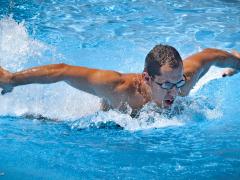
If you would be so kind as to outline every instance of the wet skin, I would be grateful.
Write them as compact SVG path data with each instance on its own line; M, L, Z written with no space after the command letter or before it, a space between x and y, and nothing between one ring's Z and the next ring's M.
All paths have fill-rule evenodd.
M235 51L231 53L222 50L209 48L192 55L186 58L181 65L176 68L171 68L166 64L159 69L160 75L152 78L145 72L141 74L123 74L115 71L94 69L78 66L73 66L65 64L54 64L43 66L34 67L20 72L12 73L0 67L0 87L3 89L2 94L4 94L12 91L14 87L35 83L42 84L48 84L63 81L73 87L97 96L104 99L102 109L107 110L110 108L115 108L124 111L127 103L133 110L138 110L145 104L152 101L162 108L169 108L177 95L184 96L188 95L190 91L199 79L208 71L211 66L226 67L232 68L224 72L224 75L231 75L237 72L240 68L240 53ZM175 84L182 80L184 78L184 74L186 77L186 84L180 88L173 87L172 89L168 90L162 88L157 84L168 82Z

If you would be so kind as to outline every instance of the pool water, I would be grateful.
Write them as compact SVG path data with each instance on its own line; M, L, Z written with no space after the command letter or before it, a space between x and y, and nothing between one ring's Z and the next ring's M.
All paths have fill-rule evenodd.
M178 99L174 107L183 109L182 113L174 116L158 113L158 109L152 104L147 104L142 110L138 118L133 118L116 110L105 112L99 111L100 103L98 98L75 89L61 82L49 85L32 85L17 87L12 93L5 96L0 96L0 178L5 179L116 179L201 179L205 178L214 179L239 179L240 175L240 106L240 75L220 79L222 69L212 68L195 87L188 97ZM84 1L64 0L9 1L1 0L0 5L0 66L14 72L34 66L62 62L70 64L106 69L112 69L125 73L142 71L145 57L149 50L158 43L169 44L176 47L184 58L207 47L219 48L229 51L233 49L240 51L240 1L215 0L211 1L161 1L129 0L123 1L111 0L88 0Z

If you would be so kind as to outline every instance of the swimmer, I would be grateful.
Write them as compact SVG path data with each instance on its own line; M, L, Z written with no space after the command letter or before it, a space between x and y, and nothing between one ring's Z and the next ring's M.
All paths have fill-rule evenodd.
M134 73L128 74L120 73L115 71L107 70L94 69L86 67L68 65L66 64L53 64L35 67L18 72L12 73L0 67L0 88L2 88L2 95L11 92L15 87L30 84L48 84L63 81L75 88L102 98L102 110L108 110L111 108L116 108L123 112L128 104L134 112L138 110L145 104L152 101L162 108L170 108L177 96L187 96L199 79L208 71L211 66L215 66L224 68L228 67L231 68L224 72L222 76L229 76L237 73L240 68L240 53L236 51L230 53L222 50L210 48L205 49L202 51L192 55L183 60L176 49L174 47L160 44L155 46L147 55L145 59L145 65L143 73L135 74Z

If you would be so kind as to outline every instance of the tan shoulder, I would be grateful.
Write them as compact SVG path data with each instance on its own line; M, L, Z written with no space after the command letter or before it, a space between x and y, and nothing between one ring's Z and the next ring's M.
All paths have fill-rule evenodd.
M116 86L116 91L120 92L124 92L129 94L130 95L135 93L137 88L138 74L122 74L119 80L119 83L117 87Z
M122 74L118 72L109 70L97 70L91 75L90 75L88 80L92 83L97 85L98 84L103 84L101 85L105 84L118 83L121 81L122 81Z

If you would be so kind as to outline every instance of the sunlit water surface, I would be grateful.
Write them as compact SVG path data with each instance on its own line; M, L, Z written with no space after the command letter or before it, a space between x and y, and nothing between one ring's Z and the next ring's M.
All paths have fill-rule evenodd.
M18 87L10 94L0 97L0 177L7 179L64 179L95 178L116 179L121 178L140 179L201 179L205 178L218 179L238 179L240 175L240 111L239 107L240 103L240 75L221 79L221 69L212 68L210 72L199 82L187 98L181 98L176 101L175 107L184 109L181 114L170 117L165 114L159 114L157 108L151 104L145 105L138 118L131 118L128 114L124 114L114 110L103 112L99 110L100 104L98 98L72 88L62 82L50 85L33 85ZM169 44L177 48L181 54L183 58L206 47L214 47L230 51L234 49L240 51L240 1L215 0L211 1L146 1L142 0L122 1L113 0L63 1L54 0L44 1L1 1L0 2L0 66L14 72L34 66L61 62L77 65L106 69L112 69L122 72L142 72L144 59L149 50L157 43Z

